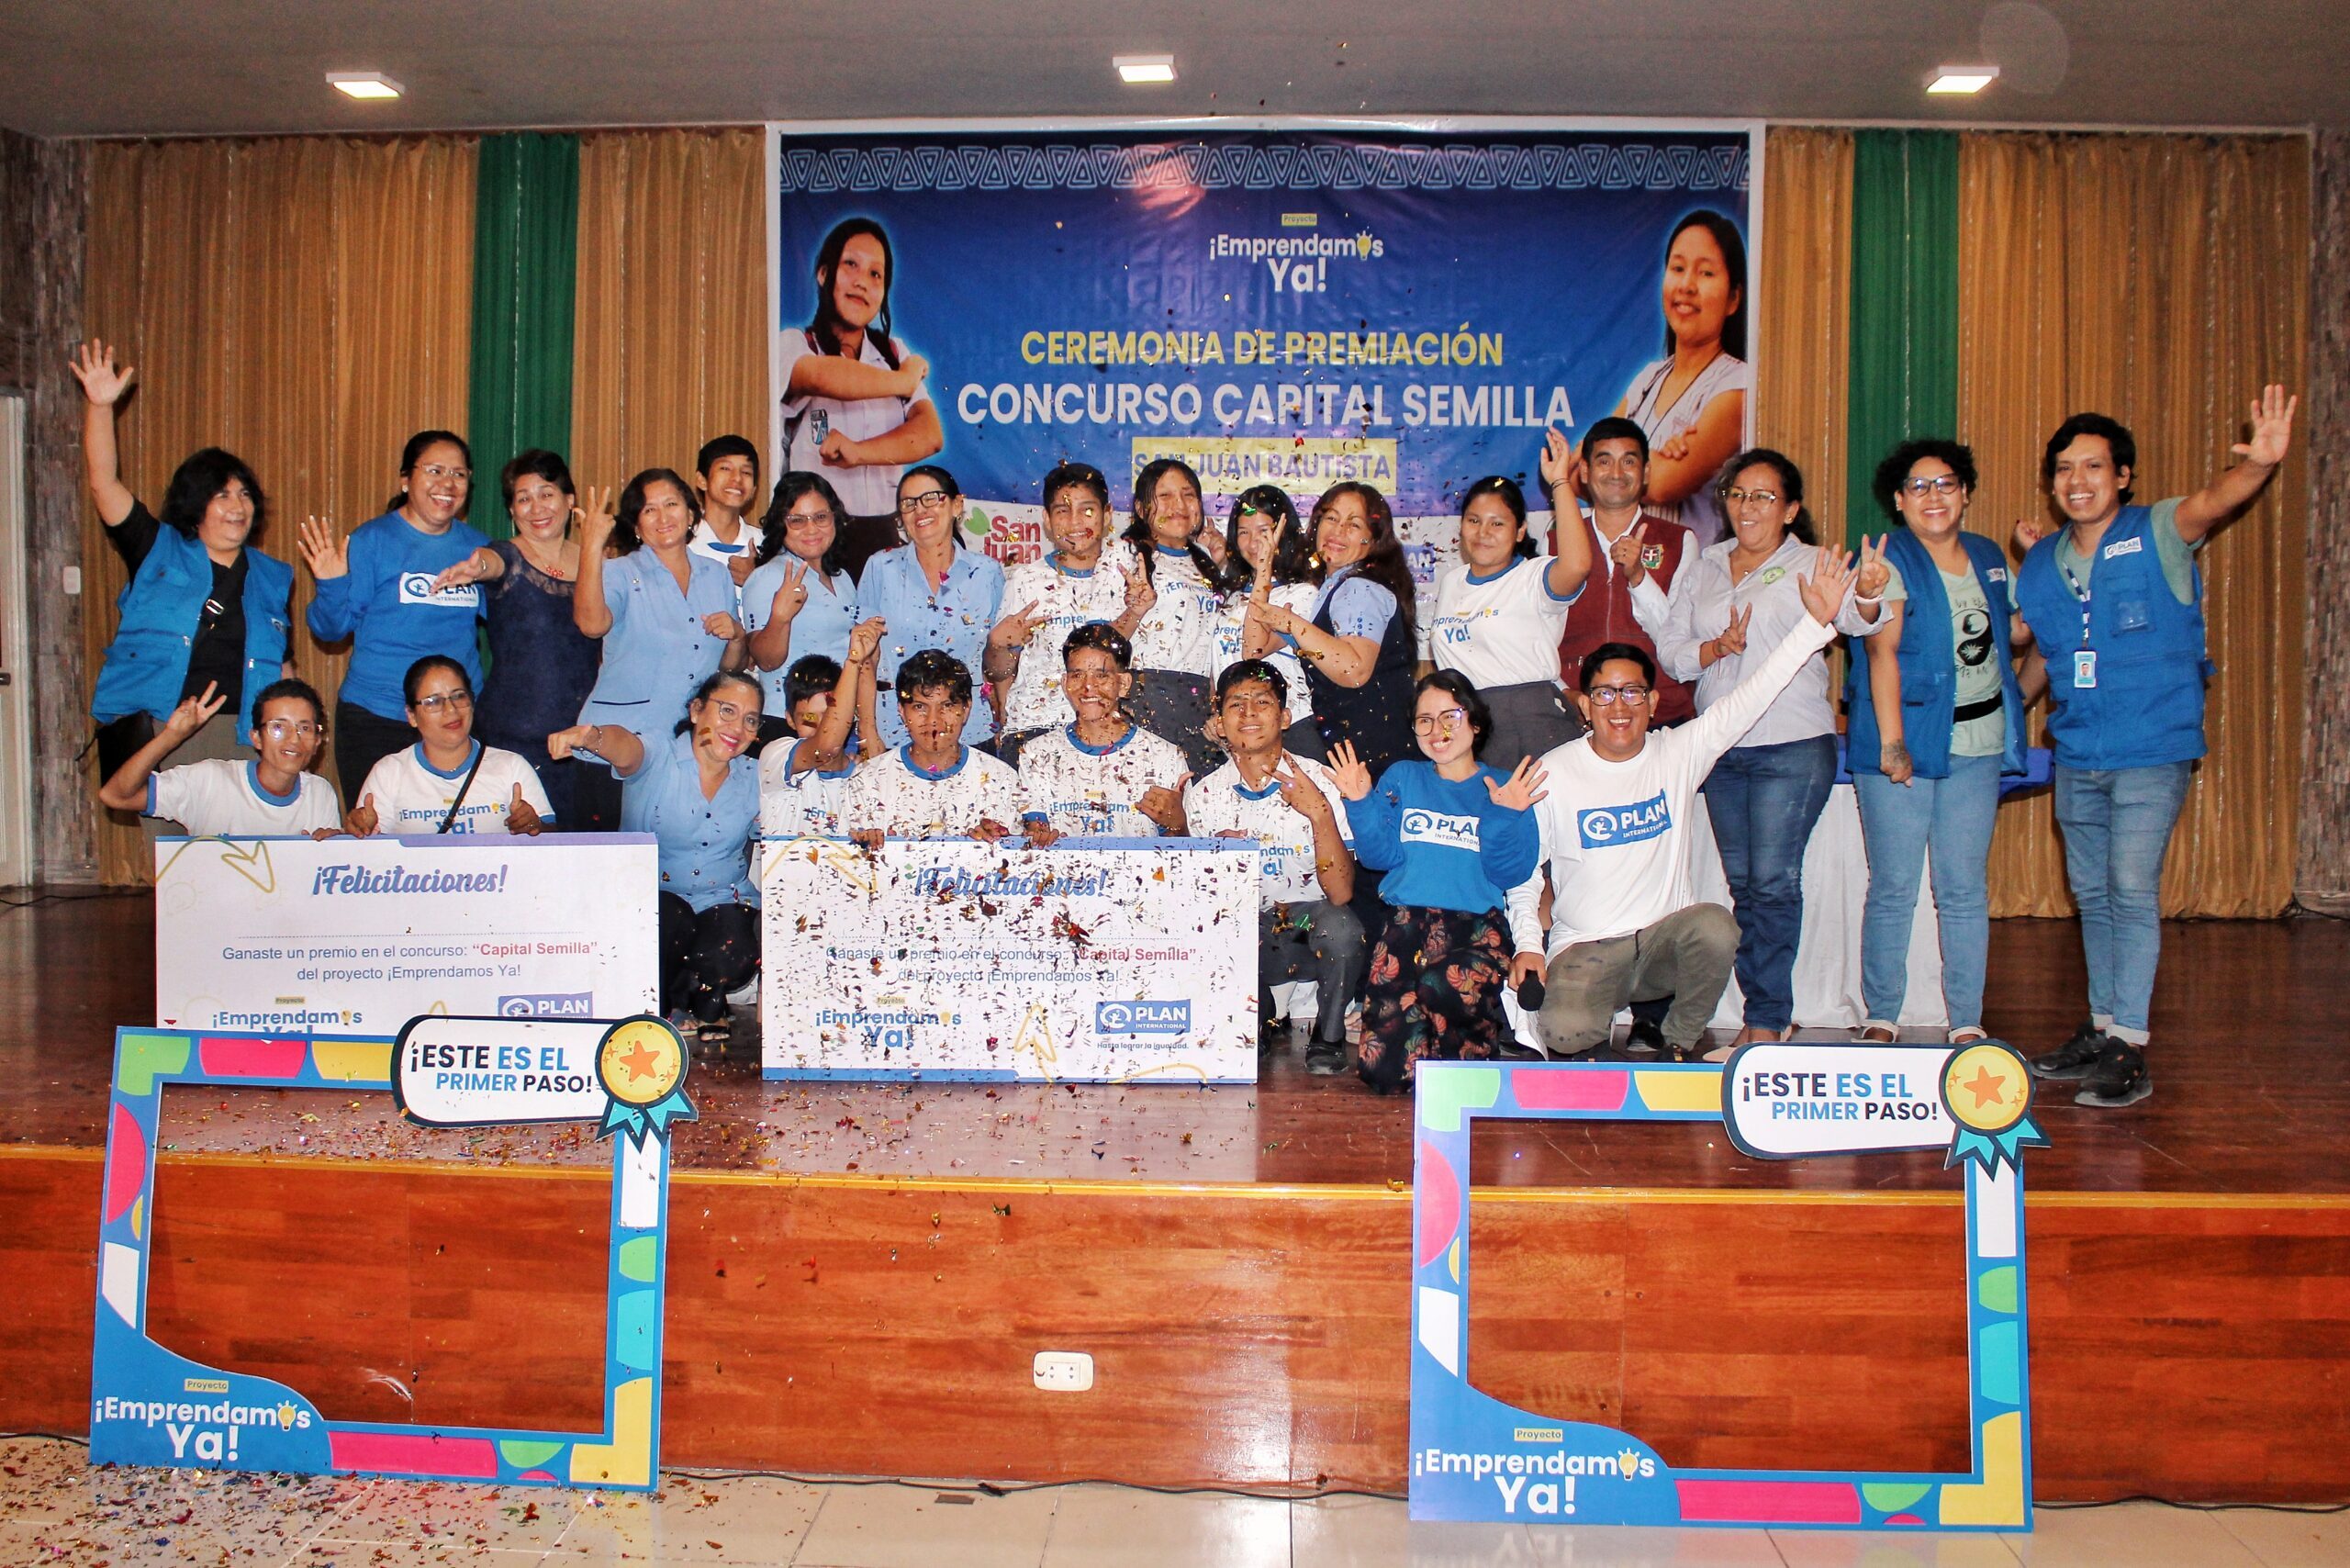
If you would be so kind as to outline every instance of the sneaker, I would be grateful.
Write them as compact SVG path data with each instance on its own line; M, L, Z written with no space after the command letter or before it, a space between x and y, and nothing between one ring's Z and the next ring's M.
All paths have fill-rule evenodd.
M2052 1081L2074 1081L2087 1078L2111 1041L2090 1021L2085 1021L2065 1043L2054 1050L2031 1058L2026 1065L2033 1077Z
M1624 1048L1627 1052L1644 1054L1664 1054L1668 1048L1660 1023L1636 1016L1629 1026Z
M1516 1061L1542 1061L1548 1059L1546 1053L1512 1038L1498 1042L1494 1048L1494 1056L1499 1059Z
M1306 1070L1310 1076L1325 1077L1340 1075L1346 1069L1346 1048L1343 1042L1329 1042L1316 1039L1310 1043L1306 1054Z
M2106 1050L2100 1054L2074 1099L2076 1103L2103 1109L2121 1109L2150 1098L2153 1089L2142 1048L2109 1036Z

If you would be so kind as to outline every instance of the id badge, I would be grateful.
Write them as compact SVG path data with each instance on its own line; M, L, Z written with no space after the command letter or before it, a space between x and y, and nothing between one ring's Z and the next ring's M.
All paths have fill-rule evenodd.
M2093 649L2082 649L2076 652L2074 658L2073 683L2076 689L2093 689L2097 687L2097 652Z

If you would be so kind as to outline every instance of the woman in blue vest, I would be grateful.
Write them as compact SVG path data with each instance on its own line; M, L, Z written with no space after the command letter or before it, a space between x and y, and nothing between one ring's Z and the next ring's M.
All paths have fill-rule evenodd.
M1885 534L1884 552L1892 575L1882 591L1884 611L1868 636L1852 639L1846 687L1849 767L1854 779L1870 870L1862 935L1863 1040L1892 1042L1902 1010L1917 898L1929 848L1942 950L1943 996L1952 1044L1980 1039L1988 925L1987 869L2001 777L2023 773L2024 701L2014 669L2014 647L2030 640L2011 605L2006 556L1998 543L1961 526L1977 482L1973 454L1963 443L1939 439L1904 442L1878 466L1874 492L1902 524Z
M248 544L266 516L265 496L249 465L227 451L207 446L181 463L167 487L159 519L120 481L114 409L134 380L135 367L116 367L110 349L93 340L68 364L84 389L84 441L85 471L96 511L131 575L118 601L119 622L95 683L92 713L99 723L100 777L108 777L153 736L184 699L215 689L218 715L178 749L182 762L252 755L238 735L251 696L289 673L291 566Z
M2052 536L2020 527L2019 539L2032 541L2019 573L2018 606L2037 644L2022 676L2026 690L2045 680L2054 762L2054 812L2064 838L2067 877L2078 909L2089 985L2090 1017L2063 1047L2031 1060L2036 1077L2082 1082L2076 1103L2109 1109L2136 1103L2153 1092L2144 1058L2160 937L2159 881L2168 842L2204 741L2205 632L2200 578L2192 552L2257 498L2288 452L2296 401L2272 384L2250 410L2251 439L2231 449L2242 460L2196 494L2145 506L2131 504L2137 454L2129 430L2101 414L2077 414L2062 424L2044 447L2042 476L2066 524Z
M1346 741L1374 778L1414 751L1412 726L1416 649L1415 587L1386 498L1371 485L1348 480L1332 486L1316 502L1311 519L1318 595L1309 613L1269 603L1260 616L1268 627L1298 652L1312 694L1315 721L1326 748Z

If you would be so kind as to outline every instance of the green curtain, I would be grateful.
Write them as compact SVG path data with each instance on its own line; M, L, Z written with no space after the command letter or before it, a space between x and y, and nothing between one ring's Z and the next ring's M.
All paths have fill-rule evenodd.
M576 135L523 133L484 137L479 151L470 374L470 438L476 472L469 521L495 539L511 533L496 477L515 454L538 446L562 452L571 437L580 146Z
M1891 526L1891 517L1871 493L1875 466L1900 441L1917 436L1956 437L1958 375L1958 135L1941 131L1864 129L1854 133L1848 435L1847 538L1852 541Z

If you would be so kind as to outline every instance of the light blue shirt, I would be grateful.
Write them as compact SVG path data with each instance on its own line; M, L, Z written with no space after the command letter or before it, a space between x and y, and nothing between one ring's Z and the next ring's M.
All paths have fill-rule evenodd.
M840 661L845 660L849 633L860 618L854 582L845 571L826 579L811 566L803 580L807 597L790 622L786 656L775 670L758 672L765 695L764 712L779 717L787 717L786 676L791 666L804 656L821 655ZM742 588L742 622L747 633L756 633L767 624L788 566L800 561L787 551L755 568Z
M1001 610L1005 577L1000 564L976 549L958 547L938 593L933 594L911 544L877 554L867 562L856 593L857 609L864 617L881 616L887 622L876 670L881 737L889 746L903 745L911 737L899 715L893 684L899 666L914 653L934 648L945 650L963 663L974 682L974 700L962 739L968 744L985 743L992 732L992 711L977 691L982 678L981 655Z
M621 832L652 834L658 841L659 890L682 897L697 913L728 902L757 906L759 893L750 876L748 845L758 830L761 800L756 760L742 755L731 759L727 778L714 797L705 799L690 734L643 735L644 757L637 772L622 781Z
M604 563L603 597L614 622L603 637L599 675L576 722L625 726L651 745L683 717L695 687L719 667L727 642L704 629L703 619L713 612L735 613L735 588L725 566L708 556L689 553L688 589L681 593L672 571L648 548Z
M408 668L420 658L437 654L458 661L476 691L482 678L475 625L483 610L480 586L469 584L435 595L431 589L435 576L488 544L487 536L460 520L440 535L426 533L396 511L365 522L350 535L346 575L319 580L306 618L312 634L324 643L351 637L352 651L339 696L376 716L405 722L403 684Z
M1307 620L1318 619L1326 604L1330 610L1333 632L1340 636L1363 638L1378 644L1397 610L1394 596L1386 587L1360 577L1355 566L1348 566L1332 575L1323 586Z

